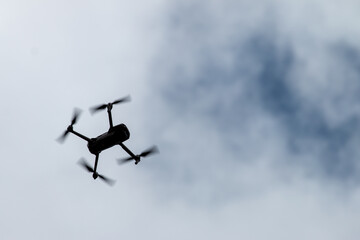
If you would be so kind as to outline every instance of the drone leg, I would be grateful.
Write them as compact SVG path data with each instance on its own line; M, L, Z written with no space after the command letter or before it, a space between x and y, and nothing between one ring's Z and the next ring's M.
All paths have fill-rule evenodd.
M96 154L95 162L94 167L93 177L95 180L98 176L97 169L98 162L99 154Z
M110 103L107 108L108 115L110 128L114 127L113 126L112 116L111 112L112 106Z

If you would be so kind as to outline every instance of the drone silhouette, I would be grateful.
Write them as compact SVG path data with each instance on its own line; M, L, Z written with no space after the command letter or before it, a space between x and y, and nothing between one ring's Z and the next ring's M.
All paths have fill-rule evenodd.
M148 149L137 155L136 155L125 146L123 142L129 139L130 133L126 125L122 123L118 125L114 126L113 125L112 115L111 112L113 105L130 101L130 96L122 98L107 104L104 104L90 108L90 112L93 114L98 111L107 109L108 117L110 126L108 131L94 138L89 138L81 134L73 129L73 126L77 121L81 112L79 109L75 109L71 123L67 128L65 132L57 139L60 144L64 142L69 133L71 133L87 141L87 145L88 149L91 153L95 155L95 160L94 167L92 167L88 164L84 158L81 158L78 163L89 172L93 173L92 176L95 180L98 177L103 180L108 184L113 185L115 181L102 175L97 172L98 161L99 159L99 155L102 151L112 147L116 145L120 145L130 156L130 157L122 159L118 159L119 164L128 162L134 159L136 166L140 161L142 157L146 157L150 155L158 152L158 148L154 146Z

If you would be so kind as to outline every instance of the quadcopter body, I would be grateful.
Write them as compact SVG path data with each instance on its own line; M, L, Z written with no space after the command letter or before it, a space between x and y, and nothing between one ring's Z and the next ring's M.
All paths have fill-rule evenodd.
M73 125L76 123L78 118L80 114L80 110L76 110L72 119L71 124L67 128L63 135L58 139L59 142L63 142L68 134L71 133L87 141L87 145L89 152L95 155L95 159L94 168L93 168L83 159L80 160L79 164L84 167L88 171L93 173L93 178L95 179L99 177L106 182L113 185L114 181L109 179L104 176L97 173L97 167L98 163L99 155L102 151L112 147L118 145L124 149L130 156L130 157L123 159L118 159L118 163L124 163L135 159L135 164L139 164L141 157L145 157L153 153L159 152L156 146L154 146L138 155L136 155L126 147L123 143L130 138L130 133L126 125L122 123L115 126L113 126L112 116L111 111L114 104L130 101L130 96L117 100L111 103L105 104L91 108L90 109L91 112L94 113L100 110L107 109L109 122L110 127L108 131L94 138L89 138L78 132L73 129Z
M102 134L95 138L91 138L87 146L90 152L95 155L100 153L104 150L120 144L125 141L129 139L130 135L130 133L128 129L125 124L120 124L118 125L113 127L109 129L109 131Z

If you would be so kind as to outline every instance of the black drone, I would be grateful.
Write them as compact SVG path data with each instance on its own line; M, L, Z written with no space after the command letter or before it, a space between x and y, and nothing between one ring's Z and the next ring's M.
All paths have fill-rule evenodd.
M130 157L123 159L118 159L119 164L135 160L135 164L139 164L141 157L145 157L151 154L158 152L158 148L155 146L152 147L138 155L136 155L127 148L123 143L125 141L129 139L130 133L128 129L125 124L121 124L113 126L111 111L114 104L117 104L130 101L130 96L128 96L117 100L111 103L101 105L90 108L90 112L93 113L98 112L96 111L107 109L110 127L108 131L100 135L95 138L89 138L77 132L73 128L73 126L77 121L80 114L80 110L75 110L71 123L63 134L57 139L61 144L65 139L70 132L88 142L87 146L90 152L95 155L95 159L94 168L91 167L84 159L80 159L79 164L83 167L88 171L93 173L92 175L95 180L98 176L107 183L113 185L115 181L97 173L97 167L98 163L99 155L102 151L107 149L116 145L120 145L130 156Z

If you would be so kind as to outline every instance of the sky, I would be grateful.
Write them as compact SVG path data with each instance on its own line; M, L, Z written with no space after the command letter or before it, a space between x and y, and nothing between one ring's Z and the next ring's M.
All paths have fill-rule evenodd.
M293 1L277 0L200 0L96 1L0 0L0 88L2 167L0 178L0 232L3 239L221 239L358 239L360 211L360 149L360 27L360 2L353 0L336 1L314 0ZM132 102L115 106L112 111L114 124L125 123L132 134L124 144L137 154L153 145L159 146L160 154L143 159L140 164L117 165L116 159L127 156L119 146L100 153L98 172L116 180L116 185L111 187L93 178L76 164L82 156L91 164L94 160L83 140L71 135L63 145L55 140L69 125L74 108L83 110L74 129L89 137L95 137L108 130L107 112L91 115L88 110L92 106L109 102L131 94Z

